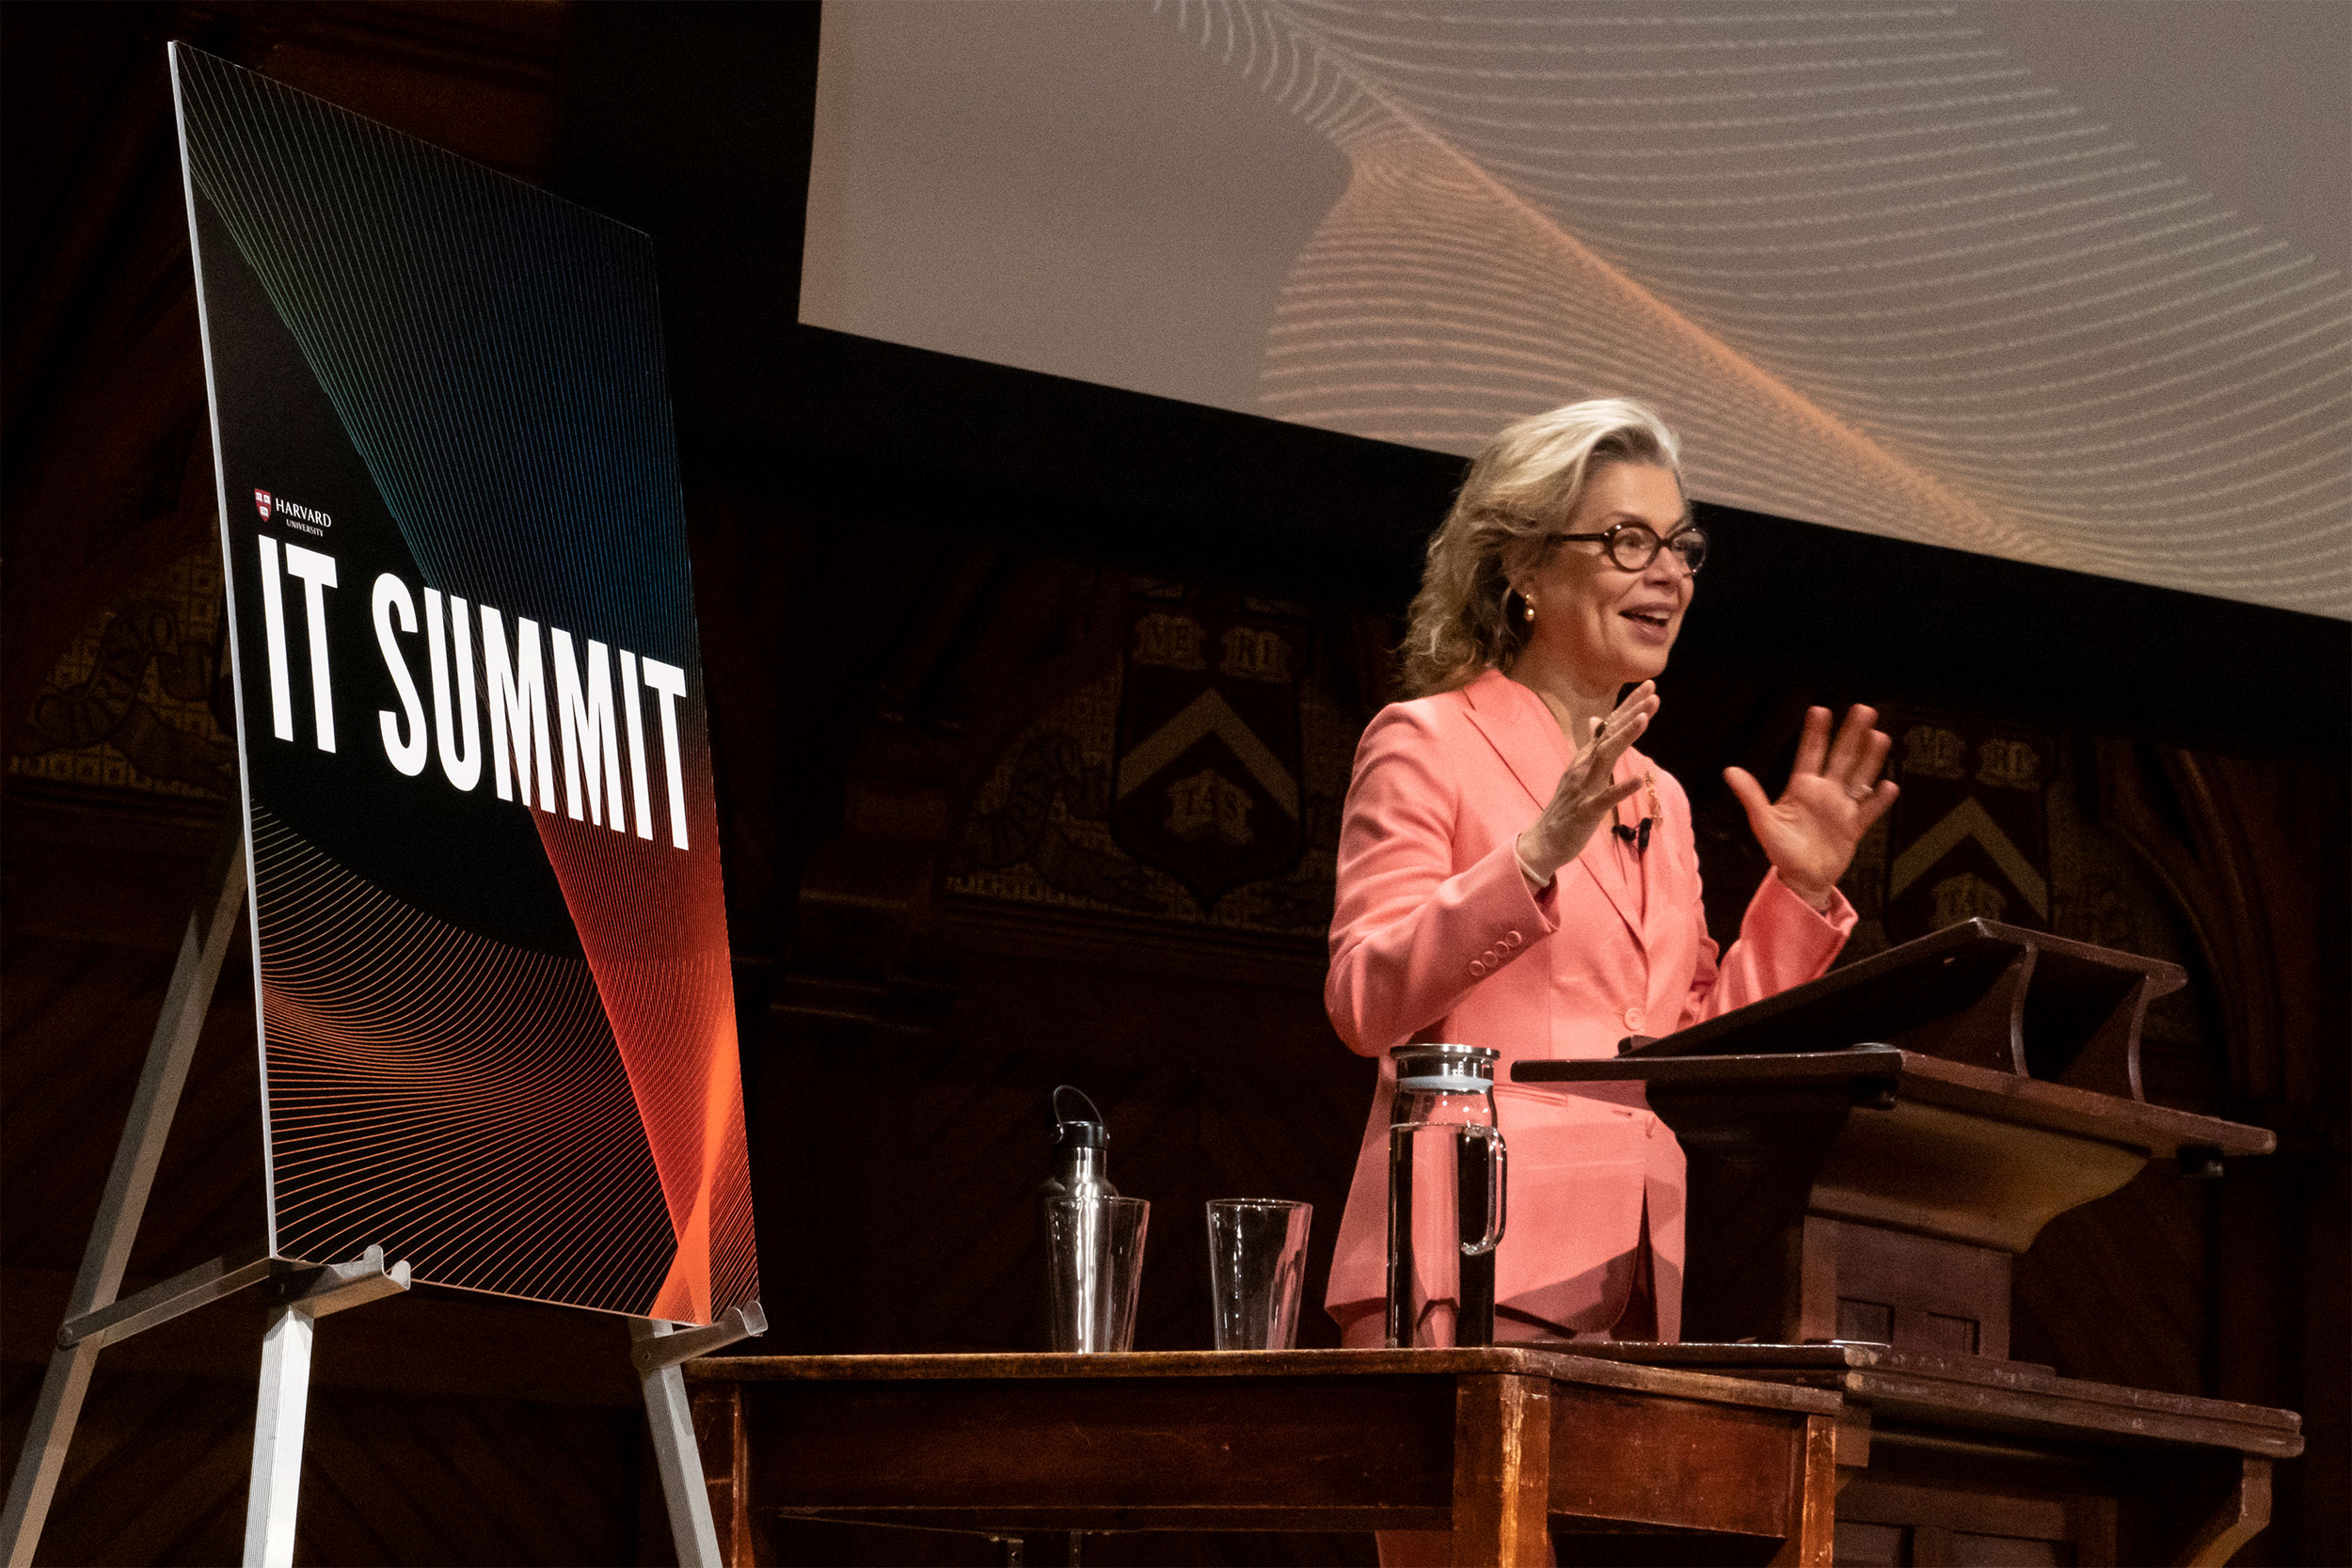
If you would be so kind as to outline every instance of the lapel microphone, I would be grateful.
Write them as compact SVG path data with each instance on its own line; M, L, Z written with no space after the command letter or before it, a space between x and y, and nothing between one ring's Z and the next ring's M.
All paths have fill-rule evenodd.
M1634 847L1637 857L1645 855L1654 823L1662 811L1656 793L1652 775L1645 773L1643 783L1649 809L1640 820L1638 828L1629 827L1619 821L1613 823L1614 833L1623 841Z

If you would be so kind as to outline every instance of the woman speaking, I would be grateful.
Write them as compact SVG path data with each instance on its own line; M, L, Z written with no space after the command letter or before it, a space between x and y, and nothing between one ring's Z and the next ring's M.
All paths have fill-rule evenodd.
M1624 1036L1665 1034L1820 975L1845 942L1855 915L1836 887L1864 832L1892 803L1897 786L1876 781L1890 745L1868 707L1854 707L1833 742L1828 710L1808 710L1791 780L1776 801L1744 770L1724 773L1772 864L1727 953L1708 939L1690 808L1680 784L1634 748L1661 709L1653 680L1664 670L1707 555L1707 536L1690 522L1674 435L1642 405L1608 399L1563 407L1505 428L1478 457L1432 543L1406 639L1403 701L1380 712L1360 739L1341 836L1326 1007L1342 1039L1383 1067L1338 1241L1327 1304L1351 1347L1385 1338L1387 1132L1395 1082L1386 1053L1412 1041L1467 1042L1501 1052L1496 1100L1510 1163L1509 1227L1496 1257L1496 1338L1676 1338L1680 1314L1684 1159L1636 1084L1518 1090L1505 1081L1514 1060L1613 1056Z

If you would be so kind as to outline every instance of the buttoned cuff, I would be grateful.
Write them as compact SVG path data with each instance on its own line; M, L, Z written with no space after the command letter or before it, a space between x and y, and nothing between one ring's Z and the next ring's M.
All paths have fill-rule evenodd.
M1841 888L1833 885L1831 903L1827 910L1816 910L1793 888L1781 879L1776 867L1768 872L1764 884L1777 888L1779 897L1799 909L1813 921L1828 927L1843 939L1857 924L1858 914L1845 896Z

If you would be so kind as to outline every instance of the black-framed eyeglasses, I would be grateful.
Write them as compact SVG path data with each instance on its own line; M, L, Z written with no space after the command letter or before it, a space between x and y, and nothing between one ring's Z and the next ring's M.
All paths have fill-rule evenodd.
M1694 575L1702 568L1708 550L1708 536L1696 525L1684 525L1662 539L1648 526L1636 523L1619 523L1601 533L1567 533L1548 535L1547 546L1564 542L1601 542L1610 560L1621 569L1636 573L1647 570L1662 548L1676 553L1688 573Z

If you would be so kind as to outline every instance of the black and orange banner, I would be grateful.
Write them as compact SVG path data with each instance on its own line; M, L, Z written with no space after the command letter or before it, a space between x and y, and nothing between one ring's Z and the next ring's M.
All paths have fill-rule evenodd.
M759 1293L701 660L649 241L584 209L178 44L172 58L214 420L256 942L273 1252L329 1262L379 1243L423 1281L686 1322L707 1322Z

